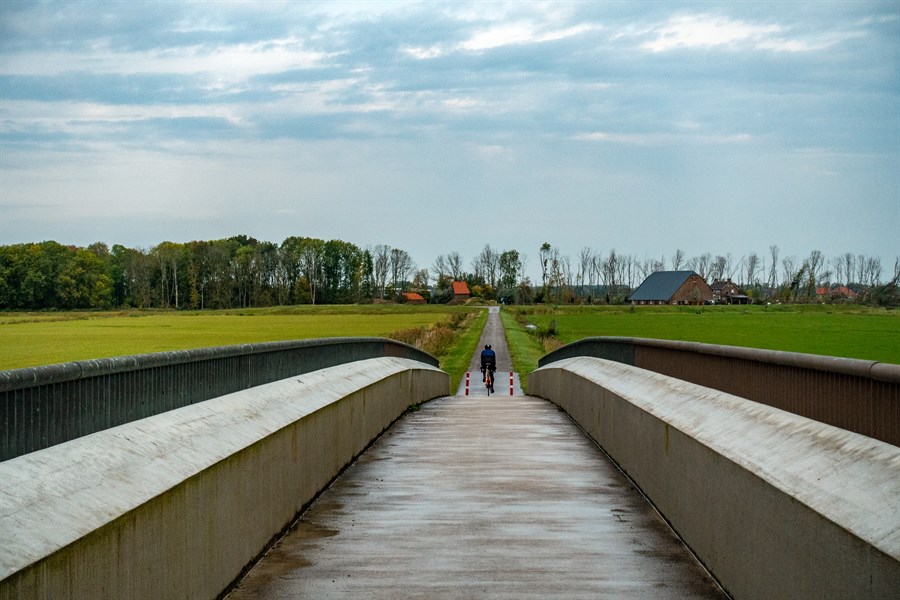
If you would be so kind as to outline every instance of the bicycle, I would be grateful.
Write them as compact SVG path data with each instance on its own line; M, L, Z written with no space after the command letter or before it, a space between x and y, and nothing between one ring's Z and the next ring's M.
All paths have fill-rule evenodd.
M493 370L488 367L485 371L485 380L487 392L488 397L495 390L493 385L494 381Z

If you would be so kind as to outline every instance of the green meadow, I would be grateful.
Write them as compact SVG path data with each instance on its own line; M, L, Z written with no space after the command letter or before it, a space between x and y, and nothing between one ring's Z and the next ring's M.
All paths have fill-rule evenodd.
M544 332L544 351L554 343L567 343L591 336L622 336L691 341L853 358L900 364L900 314L896 311L855 306L819 305L765 305L757 306L652 307L514 307L509 309L520 327L527 323L535 324L538 332Z
M0 313L0 369L10 369L80 360L175 350L258 342L335 337L393 337L396 332L430 328L442 323L458 323L472 308L453 306L368 305L330 306L307 306L241 310L180 312L164 311Z

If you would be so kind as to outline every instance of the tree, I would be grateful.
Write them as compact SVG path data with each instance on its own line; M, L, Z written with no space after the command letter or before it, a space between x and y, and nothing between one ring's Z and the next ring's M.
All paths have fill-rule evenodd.
M500 254L498 263L500 276L500 284L501 288L514 288L518 280L520 272L522 268L522 261L518 251L514 250L507 250Z
M443 255L438 255L435 260L431 268L434 279L437 283L443 280L449 275L449 268L446 257Z
M593 250L586 246L581 249L579 257L579 274L578 278L581 285L581 297L588 297L587 288L588 284L593 285L592 278Z
M385 295L387 278L389 271L391 259L391 250L389 246L385 245L378 245L374 248L373 257L373 272L375 287L375 298L383 299Z
M491 248L487 243L479 255L473 261L473 268L476 277L481 279L493 288L497 288L499 264L499 254Z
M301 238L300 253L300 272L303 283L300 292L301 296L306 296L305 300L314 305L317 303L317 297L319 286L322 280L325 244L323 240L312 238Z
M539 249L539 257L541 268L543 295L546 296L548 281L548 276L550 267L549 263L551 250L551 246L548 242L544 242Z
M777 273L779 252L779 248L776 244L769 247L771 261L770 265L769 280L768 279L769 294L773 294L777 286Z
M849 286L852 282L853 276L855 269L855 258L853 254L848 252L843 255L844 263L844 271L846 279L846 285Z
M684 251L680 249L676 249L672 259L672 271L680 271L685 262L685 255Z
M179 284L178 279L179 265L183 247L179 244L165 241L153 248L150 253L157 259L159 279L160 300L163 308L173 307L179 309Z
M462 258L459 253L454 251L447 254L447 263L450 275L452 276L454 280L462 280L464 277L462 266Z
M402 291L403 287L408 283L416 267L411 257L406 251L397 248L393 248L390 253L390 263L391 287L397 292Z
M750 253L746 258L744 262L745 270L744 276L745 278L744 287L748 288L755 285L757 280L757 276L760 266L760 261L758 255L755 253Z
M822 268L824 264L824 258L820 250L813 250L810 254L809 258L805 261L807 277L807 298L810 300L815 299L817 283L822 273Z

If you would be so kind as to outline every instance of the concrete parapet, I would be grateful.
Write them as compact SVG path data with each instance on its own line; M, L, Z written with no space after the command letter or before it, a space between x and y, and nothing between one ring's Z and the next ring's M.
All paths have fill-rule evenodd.
M593 357L579 357L551 362L529 375L529 392L558 404L609 454L639 487L728 592L736 598L897 598L900 582L900 447L739 397L632 366Z
M540 366L576 356L589 356L617 361L729 393L900 446L900 365L854 359L692 342L623 337L593 337L576 341L552 352L540 359Z
M437 359L418 349L394 340L382 338L328 338L259 343L175 351L74 362L21 369L0 371L0 461L5 460L125 423L302 373L361 360L386 356L408 358L438 367Z
M330 481L410 406L449 393L449 376L435 367L409 359L383 357L327 368L230 394L115 427L0 463L0 598L216 598Z

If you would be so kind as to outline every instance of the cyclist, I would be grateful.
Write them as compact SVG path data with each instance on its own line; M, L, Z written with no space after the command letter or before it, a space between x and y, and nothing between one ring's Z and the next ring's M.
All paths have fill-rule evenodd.
M481 369L483 376L483 382L486 381L486 373L488 369L490 370L492 382L494 379L494 374L496 370L496 354L492 349L490 344L484 346L484 349L481 354ZM493 392L493 386L491 390Z

